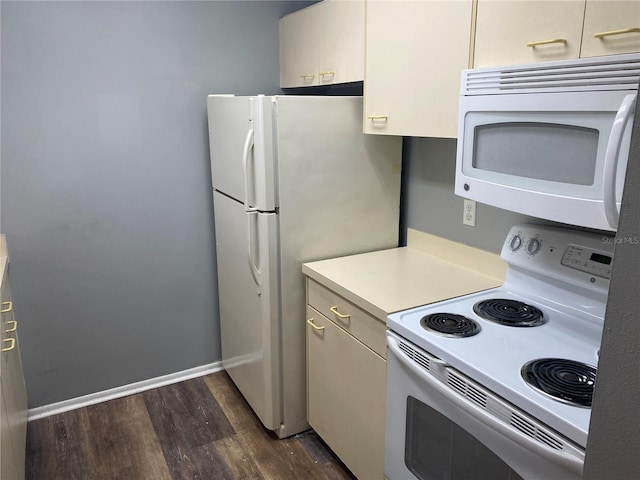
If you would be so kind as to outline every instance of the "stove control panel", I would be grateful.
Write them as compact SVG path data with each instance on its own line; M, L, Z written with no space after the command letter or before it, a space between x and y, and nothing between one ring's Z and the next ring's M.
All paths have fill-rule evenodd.
M611 275L611 267L613 256L603 252L577 245L569 245L566 249L562 258L561 264L584 272L590 274L609 279Z
M544 225L521 224L513 227L505 239L501 254L503 260L522 271L538 274L596 292L607 293L613 260L613 242L611 238L592 233L569 228L552 227Z

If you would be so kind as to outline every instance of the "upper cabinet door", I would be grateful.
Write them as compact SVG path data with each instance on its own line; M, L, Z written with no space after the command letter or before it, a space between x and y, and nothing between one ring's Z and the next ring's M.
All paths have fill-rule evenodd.
M472 13L472 0L416 1L394 0L366 0L365 71L364 95L365 99L364 133L411 136L456 138L457 134L458 105L461 70L468 67Z
M640 0L588 0L586 5L581 55L583 57L638 52L640 51Z
M318 37L318 81L319 85L360 81L364 80L364 50L365 34L364 30L365 14L365 0L326 0L318 6L320 25L317 33Z
M477 7L474 58L474 67L498 66L579 58L585 0L557 0L551 1L529 0L524 1L502 0L477 0Z
M317 31L320 27L319 23L320 15L319 8L322 4L317 4L286 16L281 19L279 24L280 46L280 86L283 88L318 85Z
M280 19L280 53L281 87L285 88L324 85L360 81L364 80L364 0L324 0L324 1L288 15Z

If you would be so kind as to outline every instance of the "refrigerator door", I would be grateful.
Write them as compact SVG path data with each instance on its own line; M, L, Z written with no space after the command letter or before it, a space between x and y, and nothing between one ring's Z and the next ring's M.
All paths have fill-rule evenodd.
M281 96L276 98L276 119L279 212L278 217L282 351L284 427L278 434L283 437L304 430L306 423L305 320L305 284L300 265L305 262L394 247L398 245L401 162L401 137L362 134L362 97Z
M254 212L245 212L243 204L214 191L214 205L218 274L218 284L221 330L222 360L225 369L267 429L277 430L281 424L280 409L279 331L278 327L277 270L274 266L277 256L277 215Z
M211 167L213 188L245 204L245 210L274 211L276 206L275 197L272 136L271 130L272 120L271 97L238 97L231 95L209 95L207 100Z

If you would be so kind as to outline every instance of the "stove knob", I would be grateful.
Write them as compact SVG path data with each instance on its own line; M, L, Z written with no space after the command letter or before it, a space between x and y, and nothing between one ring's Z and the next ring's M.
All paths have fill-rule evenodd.
M509 248L514 252L521 248L522 244L522 237L519 235L515 235L511 240L509 244Z
M532 238L529 242L527 246L527 251L530 255L534 255L539 251L541 247L541 243L540 242L537 238Z

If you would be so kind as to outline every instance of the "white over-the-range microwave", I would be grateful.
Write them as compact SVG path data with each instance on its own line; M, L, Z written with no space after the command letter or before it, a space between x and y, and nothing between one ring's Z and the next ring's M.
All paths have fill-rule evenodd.
M565 61L551 62L505 67L464 70L462 76L455 190L457 195L501 208L536 217L583 227L616 231L630 144L632 126L640 77L640 53Z

